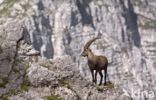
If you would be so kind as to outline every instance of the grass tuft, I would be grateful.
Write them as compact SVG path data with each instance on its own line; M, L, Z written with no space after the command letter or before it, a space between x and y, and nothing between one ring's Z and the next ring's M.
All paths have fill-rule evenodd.
M30 65L28 63L25 67L26 69L30 68Z
M46 96L42 97L45 99L43 100L64 100L58 93L57 95Z
M110 82L107 86L107 88L113 89L115 87L114 83Z
M3 51L2 47L0 45L0 53L4 52Z
M2 97L2 100L9 100L7 95L6 95Z
M62 79L62 83L65 85L67 85L67 88L71 90L75 93L77 94L77 96L78 100L83 100L81 98L77 93L72 87L69 83L69 82L64 79L63 81Z
M102 88L98 85L95 86L95 87L98 91L103 92L104 89Z
M4 16L5 15L10 15L10 11L11 13L10 9L14 6L13 5L19 1L21 0L4 0L0 5L0 6L4 6L5 7L1 10L0 11L0 17Z
M7 83L8 85L8 77L3 77L2 80L4 82L0 83L0 87L5 88L6 86Z

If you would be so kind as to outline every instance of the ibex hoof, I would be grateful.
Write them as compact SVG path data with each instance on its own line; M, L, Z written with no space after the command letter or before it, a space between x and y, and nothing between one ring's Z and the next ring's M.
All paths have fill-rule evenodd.
M99 83L99 85L102 85L102 83Z

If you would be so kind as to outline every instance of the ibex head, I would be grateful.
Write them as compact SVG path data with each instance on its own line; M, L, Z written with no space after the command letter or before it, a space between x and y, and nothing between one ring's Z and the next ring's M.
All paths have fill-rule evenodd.
M97 39L99 39L99 37L95 37L97 38L94 38L89 41L85 44L83 52L82 51L81 56L85 56L83 57L88 56L88 52L91 52L91 49L89 47L92 43L93 42Z

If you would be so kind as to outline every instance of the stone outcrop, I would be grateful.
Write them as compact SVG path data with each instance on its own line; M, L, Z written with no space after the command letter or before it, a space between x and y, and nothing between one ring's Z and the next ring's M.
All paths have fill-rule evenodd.
M70 56L64 56L60 58L56 58L56 59L52 61L44 58L39 58L39 61L37 62L32 62L27 70L27 76L30 83L30 85L27 91L20 93L17 95L9 97L10 99L11 100L19 99L20 97L20 100L43 100L43 98L45 98L49 96L53 97L54 96L58 96L64 100L103 100L124 99L128 100L131 99L124 95L122 97L123 91L119 86L114 86L114 84L112 83L110 83L106 86L98 86L94 85L90 82L82 77L79 71L78 66L76 66L75 62L74 64Z
M0 74L0 84L2 88L0 88L0 96L8 92L13 89L13 90L23 84L23 76L30 62L38 62L41 58L35 57L40 54L43 57L54 59L61 56L69 55L79 69L82 76L89 80L91 75L88 68L86 59L81 57L80 54L86 41L100 35L101 39L92 44L91 48L94 53L98 55L104 55L109 59L108 76L108 81L111 81L121 88L128 92L129 96L135 99L143 99L150 98L155 99L154 93L155 95L156 87L155 88L156 79L155 69L156 63L156 29L156 9L154 0L52 0L45 0L47 1L39 0L14 0L5 2L2 0L0 2ZM53 80L57 84L54 78L61 78L61 76L44 68L40 69L40 65L37 63L32 63L32 67L34 71L47 71L42 75L34 77L34 80L29 81L35 86L43 84L55 84L50 82ZM72 91L60 86L57 91ZM41 76L44 77L48 76L48 80L42 80ZM17 70L12 71L13 68L18 69L23 69L17 73ZM32 89L27 96L37 90ZM131 92L138 91L136 96ZM74 98L75 93L70 93L74 96L69 98ZM15 83L17 82L16 86L11 86ZM34 73L29 70L29 74ZM66 73L68 78L70 73ZM46 86L45 91L49 91ZM37 92L35 96L39 95ZM18 75L14 74L15 71ZM147 94L143 93L147 91ZM16 60L16 58L21 60Z

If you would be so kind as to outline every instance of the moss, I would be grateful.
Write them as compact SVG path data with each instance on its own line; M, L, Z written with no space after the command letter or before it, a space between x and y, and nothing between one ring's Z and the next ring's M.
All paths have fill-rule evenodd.
M43 100L64 100L58 93L57 95L46 96L42 97L45 99Z
M20 71L18 70L15 68L14 67L13 72L17 73L18 72Z
M156 42L153 42L145 41L146 45L146 47L156 47Z
M103 44L105 43L102 43L101 41L97 43L97 49L105 49L107 47Z
M28 3L30 2L25 3L27 4L21 5L24 10L26 11L32 6Z
M15 90L13 92L12 90L9 94L13 95L17 95L18 92Z
M40 66L47 68L49 68L47 69L53 72L56 72L56 68L54 66L54 69L50 69L50 67L44 64L40 64Z
M10 9L14 6L13 5L19 1L21 0L4 0L0 5L1 6L6 6L1 10L0 11L0 17L4 15L10 15L10 11L11 13Z
M42 63L41 65L40 63L40 66L48 68L49 66L46 65Z
M8 57L7 55L7 58L6 58L8 61L9 62L13 61L12 60L9 55Z
M30 65L28 63L25 67L26 69L30 68Z
M2 100L9 100L7 95L6 95L2 97Z
M83 100L81 98L77 93L72 87L69 83L69 82L64 79L63 78L62 83L65 85L67 85L67 88L71 90L75 93L77 94L77 96L78 100Z
M131 0L132 4L135 5L142 3L141 2L141 0Z
M55 65L52 70L54 72L56 72L57 71L57 67Z
M18 90L18 92L27 91L28 91L28 86L30 85L28 81L29 80L24 80L22 85L21 86Z
M0 10L0 17L5 14L9 13L9 9L7 8L2 8L4 9Z
M66 85L70 84L65 80L62 80L62 83Z
M128 49L128 47L123 47L121 48L121 52L122 52L126 53Z
M7 83L8 85L8 77L3 77L2 80L4 82L0 83L0 87L5 88L6 86Z
M28 81L26 80L24 80L23 83L22 83L20 88L16 90L11 91L8 93L6 94L11 95L16 95L21 92L24 91L28 91L28 86L30 85Z
M21 61L19 59L15 59L14 64L17 65L19 65L17 64Z
M16 46L16 51L19 51L20 47L18 43Z
M95 87L98 91L103 92L104 90L104 89L97 85Z
M114 83L110 82L109 83L107 86L107 88L113 89L115 87Z
M144 29L152 29L156 30L156 20L154 20L150 18L144 16L140 14L137 14L137 16L145 19L146 20L147 20L145 24L138 24L138 26L143 28Z
M153 21L149 21L144 24L144 25L142 24L138 25L144 29L152 29L156 30L156 20L151 20Z
M149 52L156 53L156 50L148 50Z
M51 61L48 62L51 64L53 64L53 62Z
M3 51L2 47L0 45L0 53L4 52Z

